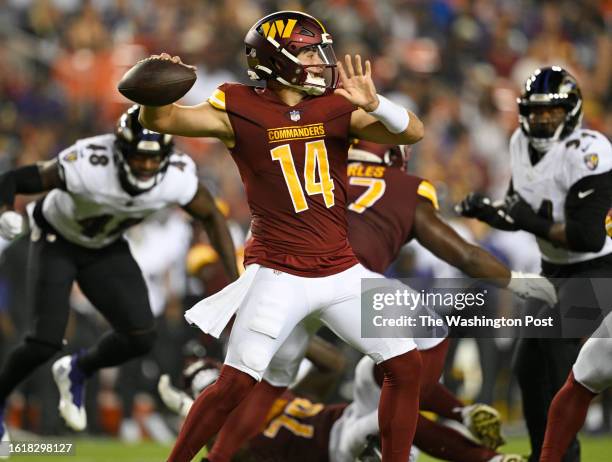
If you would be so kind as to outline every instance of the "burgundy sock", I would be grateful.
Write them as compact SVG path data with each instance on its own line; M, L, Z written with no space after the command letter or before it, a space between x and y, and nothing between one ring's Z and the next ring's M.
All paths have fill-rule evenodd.
M573 438L583 425L586 417L590 402L596 395L575 380L573 373L571 371L564 385L555 396L552 402L548 413L546 430L540 458L540 462L560 462Z
M489 460L497 454L496 452L481 446L475 444L453 429L432 421L421 415L420 414L414 439L414 445L424 452L433 457L454 462L484 462Z
M409 352L382 362L379 366L384 373L384 377L379 405L379 424L383 457L384 462L404 462L408 460L416 427L418 415L421 361L419 352L415 349Z
M208 456L209 462L229 462L239 449L250 439L261 432L266 423L268 414L275 402L285 391L287 387L275 387L262 379L249 394L231 413L224 424Z
M427 395L421 399L421 409L424 410L433 412L442 417L454 420L460 423L463 423L462 416L460 410L465 405L442 384L438 382L432 385L431 389Z
M450 340L446 339L433 348L420 351L422 363L420 398L421 409L424 403L428 403L431 397L435 397L435 394L438 388L439 380L443 371Z
M224 365L216 382L204 390L198 397L193 404L180 431L167 462L190 462L202 447L217 433L232 410L244 399L255 384L255 380L247 374L230 366Z

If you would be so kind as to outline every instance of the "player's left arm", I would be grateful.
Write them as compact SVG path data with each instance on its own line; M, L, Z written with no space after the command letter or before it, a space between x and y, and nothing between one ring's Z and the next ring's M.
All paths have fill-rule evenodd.
M359 108L351 113L350 128L350 133L352 137L382 144L391 144L402 145L413 144L422 139L424 132L423 124L415 114L376 93L376 89L371 76L371 64L367 59L363 69L360 55L355 55L355 63L348 54L345 59L345 66L341 62L337 63L341 87L335 90L335 93L344 97Z
M509 197L506 202L506 208L507 214L518 228L530 232L555 244L573 251L582 252L598 252L603 247L606 237L605 220L612 201L612 170L604 173L584 177L572 185L566 197L565 206L565 222L555 222L550 218L539 215L517 194Z
M221 212L216 205L214 199L206 187L200 183L193 199L183 207L189 214L198 219L204 224L207 233L212 245L219 255L223 263L225 270L231 281L237 280L239 274L236 261L234 244L228 227L226 221Z
M565 223L556 223L551 226L548 235L549 240L575 251L590 252L598 252L604 245L606 237L605 220L612 201L612 171L601 174L585 177L574 184L570 189L566 198L565 207Z

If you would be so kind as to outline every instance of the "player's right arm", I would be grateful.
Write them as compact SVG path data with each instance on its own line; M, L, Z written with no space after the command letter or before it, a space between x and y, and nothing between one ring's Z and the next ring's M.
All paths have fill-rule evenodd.
M227 112L214 108L208 101L195 106L185 106L174 103L169 105L156 107L152 106L142 106L139 117L140 123L146 128L158 132L182 136L199 137L211 137L218 138L229 147L233 147L234 134ZM150 58L157 59L171 60L182 65L179 56L170 57L166 52L159 55L155 55Z
M0 176L0 235L6 239L13 239L22 232L23 226L23 220L20 214L10 210L13 206L14 200L16 194L35 194L45 192L55 188L63 187L64 183L61 177L57 159L54 159L49 161L37 164L20 167L16 169L7 171Z
M218 138L229 147L233 147L234 135L227 113L216 109L207 101L195 106L183 106L176 103L160 107L142 106L139 117L140 123L146 128L157 132L190 137L211 137Z
M497 285L507 286L511 277L511 271L497 259L483 249L464 240L453 228L443 221L431 203L424 199L419 199L415 208L414 229L415 238L426 248L439 258L459 269L471 277L486 279L490 279Z
M510 270L492 255L483 249L467 242L446 223L441 219L431 202L424 199L419 198L416 205L414 221L414 236L421 244L439 258L456 267L471 277L486 280L499 287L510 289L518 295L524 297L534 297L542 300L552 306L557 302L556 290L547 279L533 275L528 275Z

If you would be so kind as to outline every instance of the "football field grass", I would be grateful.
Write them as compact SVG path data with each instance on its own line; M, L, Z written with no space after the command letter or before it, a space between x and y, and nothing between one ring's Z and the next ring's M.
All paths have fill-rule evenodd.
M607 435L596 437L587 437L583 436L580 438L582 446L582 462L612 462L612 435ZM508 443L501 447L499 450L504 453L527 455L529 452L529 443L527 437L515 438L508 438ZM422 454L419 458L417 462L430 462L439 460L427 456Z
M58 456L24 455L15 455L8 459L17 462L141 462L164 462L170 451L170 447L148 442L131 445L122 443L113 439L74 439L75 451L73 455ZM582 462L612 462L612 434L599 437L582 437L583 449ZM526 438L512 438L502 449L508 453L526 454L528 450L528 442ZM431 462L437 460L422 454L417 462Z

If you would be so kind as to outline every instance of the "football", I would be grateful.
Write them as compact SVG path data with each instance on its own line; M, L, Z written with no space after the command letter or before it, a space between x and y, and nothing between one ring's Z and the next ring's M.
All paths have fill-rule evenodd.
M139 104L150 106L161 106L173 103L186 94L196 81L196 75L195 70L188 66L165 59L150 58L139 62L126 72L118 84L118 91L127 98Z

